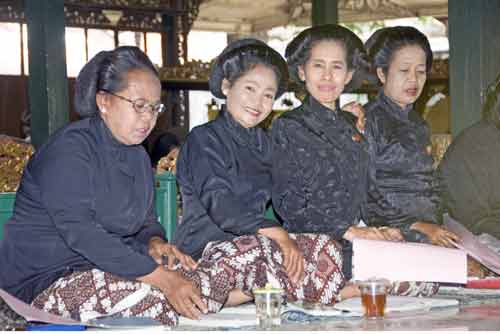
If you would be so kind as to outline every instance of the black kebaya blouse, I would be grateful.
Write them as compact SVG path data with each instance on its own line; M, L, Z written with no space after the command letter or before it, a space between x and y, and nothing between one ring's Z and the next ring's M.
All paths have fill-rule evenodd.
M356 118L349 113L339 110L332 110L322 105L312 96L308 96L300 107L284 114L274 121L272 129L273 149L273 206L283 221L284 228L292 233L322 233L329 234L341 242L343 250L343 271L348 279L351 274L351 266L352 244L342 238L349 227L357 224L362 216L362 210L366 201L366 193L368 177L368 144L364 137L356 128Z
M284 226L289 232L300 233L313 232L330 234L340 240L349 227L358 222L361 217L361 208L366 194L368 157L366 139L357 131L355 117L348 113L338 110L331 110L322 105L310 95L299 108L284 114L273 123L272 134L274 148L273 161L273 206L283 220Z
M150 273L158 267L148 252L148 242L153 236L164 237L164 230L158 222L154 205L154 180L149 158L141 145L123 145L116 140L99 115L66 125L35 152L24 171L20 186L17 192L13 217L6 223L4 239L0 243L0 287L28 303L58 279L75 271L83 271L96 268L127 279L133 280Z
M431 152L430 132L426 123L414 109L412 105L402 109L381 91L376 98L365 106L366 114L366 136L370 144L370 188L367 207L367 222L371 225L387 225L401 228L404 233L410 225L417 221L436 222L439 205L439 188L433 167L433 159Z
M262 128L245 128L235 121L229 112L224 109L216 120L195 128L189 134L179 153L177 165L177 177L183 200L183 217L174 234L174 242L180 250L198 259L209 241L230 240L238 236L254 234L261 228L280 226L278 222L265 218L266 206L271 200L271 144L268 136Z

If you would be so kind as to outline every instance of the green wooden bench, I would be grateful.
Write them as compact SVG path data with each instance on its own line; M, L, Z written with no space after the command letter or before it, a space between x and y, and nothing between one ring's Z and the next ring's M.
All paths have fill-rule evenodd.
M4 239L3 238L3 227L6 221L12 216L15 198L15 193L13 192L9 192L7 193L0 193L0 240Z

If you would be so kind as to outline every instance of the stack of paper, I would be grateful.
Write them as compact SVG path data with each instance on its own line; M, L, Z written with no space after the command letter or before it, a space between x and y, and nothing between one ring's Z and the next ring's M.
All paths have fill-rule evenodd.
M467 281L467 275L466 252L458 249L453 249L420 243L400 242L359 239L354 239L353 244L353 278L356 280L366 280L375 277L388 279L392 281L416 281L437 282L458 283L465 284Z

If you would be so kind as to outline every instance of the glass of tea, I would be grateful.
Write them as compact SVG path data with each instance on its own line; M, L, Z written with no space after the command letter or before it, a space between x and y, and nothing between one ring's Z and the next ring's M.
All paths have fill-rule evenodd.
M385 310L386 304L386 297L390 287L390 282L385 279L380 279L374 278L359 283L359 287L361 292L361 298L362 304L364 308L365 313L365 317L369 319L379 319L384 317Z

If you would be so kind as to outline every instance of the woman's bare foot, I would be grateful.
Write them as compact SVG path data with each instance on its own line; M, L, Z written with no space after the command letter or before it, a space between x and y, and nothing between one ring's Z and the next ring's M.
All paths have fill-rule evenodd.
M344 286L345 287L341 289L339 293L340 297L340 300L342 300L355 297L359 297L361 294L359 288L359 286L353 283L348 283L348 284Z
M249 296L245 294L240 290L235 289L230 292L227 300L224 306L235 306L240 305L244 303L249 302L253 300L253 297Z

